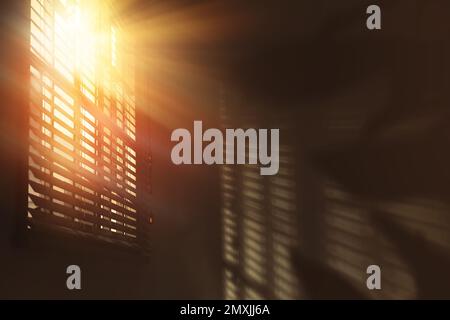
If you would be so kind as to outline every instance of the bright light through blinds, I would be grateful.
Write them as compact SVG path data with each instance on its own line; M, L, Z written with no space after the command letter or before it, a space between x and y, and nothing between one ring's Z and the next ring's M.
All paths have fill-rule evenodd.
M121 241L128 245L136 243L137 233L136 191L135 104L133 62L122 53L124 44L121 40L121 29L111 17L111 8L106 1L82 0L31 0L30 42L31 56L30 76L31 82L28 219L30 228L41 226L61 227L108 240Z

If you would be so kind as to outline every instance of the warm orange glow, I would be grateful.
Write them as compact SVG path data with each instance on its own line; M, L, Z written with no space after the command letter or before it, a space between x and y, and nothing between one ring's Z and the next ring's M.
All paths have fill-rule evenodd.
M31 0L30 21L31 78L29 184L29 211L30 225L51 220L54 224L129 242L136 238L136 126L133 61L124 55L124 35L119 24L112 18L113 6L107 1L85 0Z

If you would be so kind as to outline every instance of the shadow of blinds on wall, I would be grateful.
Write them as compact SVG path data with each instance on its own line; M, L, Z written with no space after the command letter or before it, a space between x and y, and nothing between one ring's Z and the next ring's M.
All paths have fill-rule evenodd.
M223 286L225 299L300 299L299 283L291 252L298 246L298 207L295 189L296 187L293 149L288 145L281 143L279 158L279 171L277 175L271 176L262 176L258 165L224 165L221 169L222 223L223 253ZM254 116L235 116L230 104L240 106L242 102L224 93L221 99L221 120L223 128L261 128ZM240 119L239 123L234 119ZM283 126L273 126L279 128Z

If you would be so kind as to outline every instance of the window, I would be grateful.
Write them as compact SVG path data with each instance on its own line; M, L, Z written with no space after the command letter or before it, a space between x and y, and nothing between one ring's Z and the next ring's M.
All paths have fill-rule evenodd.
M28 229L40 225L65 228L101 239L124 243L131 246L137 244L137 226L136 127L133 62L129 56L125 56L121 39L121 28L112 17L112 8L108 1L80 0L31 0L30 30L31 76L28 187Z

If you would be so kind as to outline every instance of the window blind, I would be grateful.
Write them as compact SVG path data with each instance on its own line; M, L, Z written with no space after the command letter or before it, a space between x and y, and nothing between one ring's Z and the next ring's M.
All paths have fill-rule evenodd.
M137 194L136 114L134 82L134 63L129 42L125 41L121 27L113 17L111 4L106 1L82 0L30 0L30 50L31 54L30 75L31 79L29 133L28 202L28 229L40 225L57 227L109 241L119 242L132 246L138 243Z

